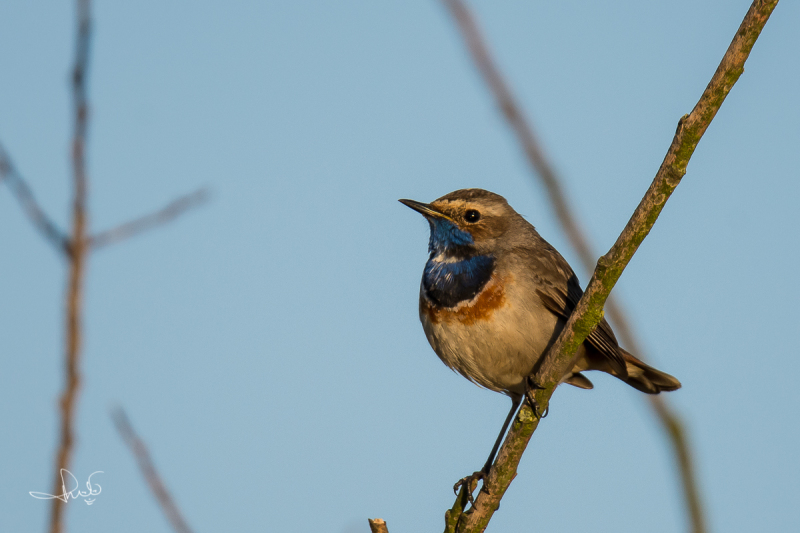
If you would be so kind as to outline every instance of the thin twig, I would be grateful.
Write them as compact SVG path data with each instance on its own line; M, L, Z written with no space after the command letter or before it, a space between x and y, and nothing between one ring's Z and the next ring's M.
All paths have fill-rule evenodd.
M203 188L181 197L173 201L159 211L152 213L122 224L116 227L99 233L89 238L88 245L93 251L130 238L138 234L169 222L189 210L207 201L209 195L207 189Z
M702 503L702 499L699 494L696 478L692 475L695 470L692 450L688 443L685 427L672 407L660 395L652 397L650 403L657 415L672 444L675 460L682 474L681 478L685 503L688 509L690 522L696 532L705 524Z
M77 0L77 25L75 57L72 72L73 132L71 148L73 183L72 226L70 235L66 235L46 214L36 201L31 189L16 169L4 148L0 144L0 181L6 181L32 223L51 244L68 259L69 271L65 301L65 384L59 399L60 429L59 442L55 457L54 494L59 494L62 489L61 471L69 468L75 443L75 421L78 395L81 385L80 359L82 346L82 306L86 259L91 248L106 246L173 219L188 209L206 200L206 190L201 190L177 200L160 211L125 224L90 239L87 207L88 181L86 170L86 149L88 122L88 109L87 86L91 32L90 0ZM57 498L52 500L49 527L50 533L61 533L64 529L64 502ZM190 531L185 527L180 531Z
M383 519L378 518L374 519L368 519L369 524L371 533L388 533L388 529L386 523Z
M146 481L171 525L174 530L179 533L191 533L191 529L187 524L158 473L155 467L145 444L135 433L125 412L122 408L117 408L112 413L112 418L119 433L133 454Z
M536 381L545 387L534 395L541 408L545 410L558 383L571 364L574 354L603 316L603 306L610 292L639 246L651 229L668 199L685 174L688 163L700 139L744 69L744 63L763 28L779 0L755 0L751 6L710 82L690 114L682 117L668 152L647 192L611 250L599 260L587 288L557 340L545 356L536 373ZM539 422L526 404L520 411L485 482L487 491L480 491L473 507L459 516L452 516L460 505L459 500L446 518L457 521L460 532L476 532L484 530L514 477L523 452Z
M66 384L60 399L61 429L60 445L57 453L54 477L54 495L61 487L61 469L69 469L74 443L74 423L77 400L81 380L80 371L82 293L85 269L86 247L86 236L88 232L88 223L86 214L87 196L87 180L85 162L85 149L88 115L87 91L86 82L88 73L91 26L89 0L77 0L78 25L75 62L72 75L74 126L72 147L73 181L74 190L70 252L69 278L66 299L66 351L65 356ZM51 533L60 533L63 529L63 512L65 503L55 498L52 503L50 529Z
M503 114L515 133L531 166L535 169L547 191L558 218L570 238L576 240L575 249L589 251L589 245L578 225L561 187L561 183L540 145L536 136L492 57L475 20L466 4L461 0L442 0L454 19L466 43L475 64L494 97ZM589 264L593 263L593 255L587 254Z
M538 138L493 58L472 13L462 0L443 0L456 23L467 45L473 60L516 136L535 174L539 177L557 217L573 248L577 254L586 272L593 271L595 254L565 194L559 177L539 143ZM695 471L691 457L688 433L680 416L665 396L647 396L649 403L671 444L682 483L684 499L693 533L704 533L707 528ZM639 357L646 360L643 348L636 338L626 312L612 297L606 304L607 313L624 345Z
M0 181L6 181L30 221L46 240L52 244L58 252L69 255L69 246L67 237L64 233L45 213L36 200L31 189L19 173L13 163L5 148L0 143Z

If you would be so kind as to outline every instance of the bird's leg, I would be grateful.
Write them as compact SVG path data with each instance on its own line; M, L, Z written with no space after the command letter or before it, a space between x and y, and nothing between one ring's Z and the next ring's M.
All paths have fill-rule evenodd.
M549 404L543 413L541 413L538 403L535 399L534 394L536 390L542 390L546 387L539 386L534 380L532 375L525 378L525 397L535 416L540 419L546 417L549 412Z
M472 495L472 484L480 480L484 480L488 474L506 431L515 413L521 402L522 397L512 396L512 407L508 414L491 452L484 466L481 470L474 473L461 479L454 485L453 489L457 496L460 487L464 486L468 496L469 502L474 505L474 499ZM481 490L488 491L484 484Z

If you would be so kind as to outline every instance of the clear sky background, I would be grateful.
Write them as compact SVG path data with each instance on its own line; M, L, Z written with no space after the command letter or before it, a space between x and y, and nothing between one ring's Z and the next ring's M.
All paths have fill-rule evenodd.
M214 193L211 202L169 225L93 255L88 268L83 389L79 402L77 451L71 471L81 480L96 469L103 491L93 506L71 501L66 519L72 533L170 531L108 415L112 405L123 405L195 531L368 532L366 517L384 517L393 533L441 530L455 480L481 467L510 404L505 397L478 388L445 368L428 346L417 317L418 285L426 255L428 225L397 198L430 201L457 188L482 187L503 194L587 279L513 138L471 63L451 20L438 2L220 2L96 2L91 56L89 173L92 229L101 230L159 207L204 184ZM800 531L800 392L796 384L800 243L799 4L784 0L768 23L740 79L702 140L685 177L614 291L628 308L653 364L679 377L684 388L669 395L686 417L695 447L699 478L713 531ZM699 0L567 2L471 2L502 68L537 128L597 250L607 251L621 231L660 165L681 116L691 110L715 69L751 2ZM669 448L640 393L610 377L593 373L594 390L559 389L490 528L494 531L682 532L685 518ZM50 491L57 432L56 404L61 388L65 264L31 227L6 186L0 191L0 532L43 532L50 503L30 498L28 491ZM74 50L73 2L5 1L0 7L0 139L48 213L66 227L69 209L71 112L68 73Z

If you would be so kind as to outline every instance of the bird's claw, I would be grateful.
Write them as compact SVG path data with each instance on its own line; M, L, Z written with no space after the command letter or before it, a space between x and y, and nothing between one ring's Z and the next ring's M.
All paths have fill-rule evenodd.
M477 482L481 480L485 480L486 474L483 470L475 472L471 475L465 477L456 482L453 488L455 494L458 495L459 490L464 487L470 504L474 506L474 498L472 494L473 490L473 482L477 487ZM488 489L484 486L481 488L488 493Z
M549 403L542 414L538 403L533 395L536 390L542 390L546 388L537 384L534 380L532 376L528 376L525 381L525 397L527 402L533 411L535 417L541 419L547 416L549 412Z

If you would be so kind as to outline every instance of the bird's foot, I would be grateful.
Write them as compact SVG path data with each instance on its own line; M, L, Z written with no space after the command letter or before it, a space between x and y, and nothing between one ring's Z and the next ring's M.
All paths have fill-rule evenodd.
M544 412L542 413L538 404L534 396L536 390L542 390L545 388L535 382L532 376L528 376L525 380L525 397L527 402L533 411L534 414L537 418L541 419L547 416L549 412L549 405L546 407Z
M469 501L471 505L474 505L474 498L472 493L477 487L477 481L484 481L485 484L486 472L482 470L476 472L457 481L453 488L455 494L458 495L460 488L464 487ZM488 491L484 484L481 490Z

